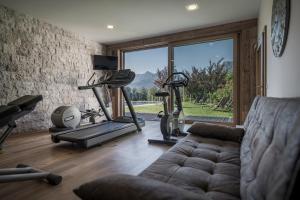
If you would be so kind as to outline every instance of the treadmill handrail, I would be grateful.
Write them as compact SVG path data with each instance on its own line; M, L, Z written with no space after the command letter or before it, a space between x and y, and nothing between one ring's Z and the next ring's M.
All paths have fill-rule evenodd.
M92 89L99 103L99 104L103 111L108 121L112 121L112 119L103 102L96 88L96 87L100 87L104 85L108 85L108 87L112 89L115 88L120 88L123 94L123 96L131 114L133 121L134 122L136 126L138 131L142 130L138 122L137 117L131 102L127 93L124 87L133 81L135 77L135 73L130 70L131 69L127 69L125 70L121 70L112 75L108 78L107 79L102 81L95 84L88 85L84 86L79 86L78 89L81 90ZM128 81L124 82L124 79ZM89 80L88 83L90 82Z
M78 86L79 91L80 90L83 90L92 89L96 87L102 87L104 85L119 85L123 83L122 81L118 80L112 80L114 81L108 80L104 80L106 81L103 81L99 83L90 85L82 86Z
M78 86L78 87L79 90L83 90L92 89L96 87L101 87L104 85L101 83L97 83L97 84L82 86Z

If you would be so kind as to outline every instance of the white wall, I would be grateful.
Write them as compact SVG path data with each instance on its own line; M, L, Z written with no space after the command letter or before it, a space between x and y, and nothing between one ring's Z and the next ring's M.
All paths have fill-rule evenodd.
M258 35L262 32L265 25L267 25L267 96L280 97L300 97L300 0L291 0L291 13L290 26L287 44L283 56L278 58L274 56L271 45L270 41L271 25L271 20L272 8L273 0L262 0L260 10L259 16Z

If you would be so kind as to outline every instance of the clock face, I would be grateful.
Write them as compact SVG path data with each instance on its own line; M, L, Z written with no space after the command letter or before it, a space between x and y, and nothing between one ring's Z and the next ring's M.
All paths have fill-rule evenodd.
M280 57L283 53L286 44L289 26L290 10L290 0L273 0L272 16L271 31L271 41L273 52L276 57Z

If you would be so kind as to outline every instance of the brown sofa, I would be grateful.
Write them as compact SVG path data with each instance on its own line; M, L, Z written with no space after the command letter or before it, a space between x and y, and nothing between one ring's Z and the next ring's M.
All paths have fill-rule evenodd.
M190 134L169 150L138 176L122 175L107 176L85 184L74 190L77 195L83 199L108 199L129 200L141 199L145 200L156 199L164 199L234 200L273 200L296 199L299 182L298 174L300 165L300 98L287 99L256 97L242 129L199 123L193 125L189 130Z

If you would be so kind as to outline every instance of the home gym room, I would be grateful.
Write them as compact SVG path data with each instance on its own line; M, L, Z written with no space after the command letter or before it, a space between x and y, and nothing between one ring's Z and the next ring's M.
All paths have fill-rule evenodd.
M300 68L298 59L300 50L299 25L300 2L296 0L178 0L94 0L90 1L70 0L0 0L0 199L11 200L25 199L144 200L236 200L240 199L267 200L294 200L299 196L300 144Z

